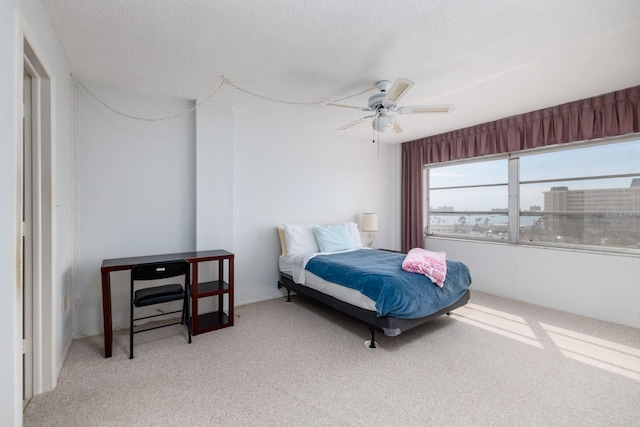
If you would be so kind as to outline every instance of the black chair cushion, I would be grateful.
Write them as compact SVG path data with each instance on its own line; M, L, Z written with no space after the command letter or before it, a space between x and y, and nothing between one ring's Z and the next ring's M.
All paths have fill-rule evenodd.
M135 292L135 297L134 304L138 307L183 299L184 297L184 288L179 284L169 284L160 286L141 289Z

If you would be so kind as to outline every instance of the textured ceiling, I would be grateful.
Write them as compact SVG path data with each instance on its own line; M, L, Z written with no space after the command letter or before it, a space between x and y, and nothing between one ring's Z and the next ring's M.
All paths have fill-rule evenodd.
M222 75L238 86L253 93L294 102L318 102L336 99L368 89L378 80L405 77L416 82L399 105L456 104L455 113L444 115L417 114L397 116L405 132L382 134L382 142L402 142L640 84L640 0L455 0L308 0L44 0L74 75L89 85L95 81L142 92L202 100L220 84ZM284 125L303 122L311 129L332 130L361 117L365 112L322 105L309 106L284 104L257 98L225 85L213 100L239 110L272 117ZM368 121L341 132L356 137L371 138L372 131ZM369 93L344 102L365 107Z

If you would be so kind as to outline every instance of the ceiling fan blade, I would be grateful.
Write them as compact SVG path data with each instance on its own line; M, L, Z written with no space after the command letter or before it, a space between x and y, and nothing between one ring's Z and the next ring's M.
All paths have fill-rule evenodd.
M406 106L400 107L395 110L401 114L428 113L451 113L455 109L454 105L450 104L445 105L415 106Z
M345 130L358 124L369 118L374 117L374 115L370 115L358 119L343 126L337 129L336 130L336 131Z
M392 128L395 133L399 133L403 132L403 130L400 126L397 120L394 119L393 122L393 128Z
M343 104L336 103L332 102L329 102L324 105L330 106L346 108L357 109L361 109L361 106L355 106Z
M386 92L385 99L384 97L383 103L397 104L398 100L405 95L408 90L414 85L414 82L408 79L404 78L397 78L392 84L390 88Z

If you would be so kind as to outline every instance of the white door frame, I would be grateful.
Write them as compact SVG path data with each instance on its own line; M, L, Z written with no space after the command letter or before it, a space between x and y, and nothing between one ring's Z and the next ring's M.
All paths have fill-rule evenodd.
M33 212L33 345L33 396L54 389L58 376L56 348L54 340L57 319L54 307L54 298L57 288L57 281L54 274L55 258L55 225L54 192L55 186L54 101L54 77L42 49L22 16L19 22L18 53L20 54L18 92L19 104L22 109L23 95L23 70L28 62L33 72L32 77L33 120L32 135L33 178L32 186ZM17 325L22 336L22 292L20 291ZM23 142L22 120L20 120L18 142L21 146ZM18 190L18 211L22 206L22 189ZM22 166L21 149L17 171L22 175ZM22 290L21 266L16 277ZM20 246L22 241L21 236L18 240ZM18 218L21 225L21 214Z
M23 142L19 148L19 156L22 160L21 165L22 166L19 197L22 196L21 235L20 265L19 280L21 280L22 334L23 409L33 396L33 276L33 249L32 245L33 229L32 183L33 175L32 137L33 119L32 108L34 95L32 91L34 68L25 57L24 67L23 88L23 119L22 124Z

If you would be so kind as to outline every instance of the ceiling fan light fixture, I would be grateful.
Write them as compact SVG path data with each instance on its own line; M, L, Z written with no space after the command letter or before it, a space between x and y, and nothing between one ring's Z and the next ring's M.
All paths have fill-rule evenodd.
M393 121L391 117L384 115L376 116L372 122L372 126L374 130L381 132L387 132L393 128Z

